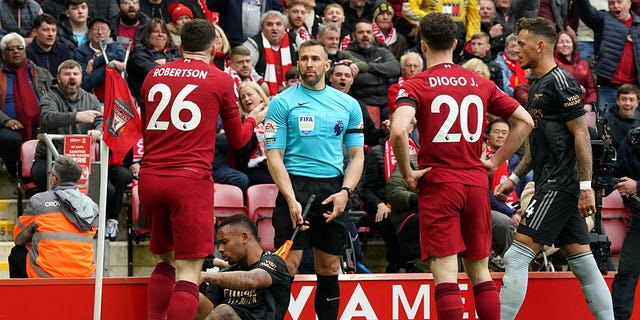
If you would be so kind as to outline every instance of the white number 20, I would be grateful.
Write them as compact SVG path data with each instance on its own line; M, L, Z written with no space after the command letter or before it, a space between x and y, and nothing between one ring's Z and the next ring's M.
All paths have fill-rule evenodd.
M195 129L199 124L201 120L201 112L199 107L193 102L185 99L198 85L188 84L176 95L170 108L171 124L180 131L189 131ZM160 100L156 109L151 117L146 130L167 130L169 125L169 121L160 121L159 118L163 111L169 104L173 98L171 88L165 84L160 83L153 86L149 91L148 98L148 102L154 102L157 93L160 93ZM180 120L180 112L187 109L191 114L191 118L187 122Z
M449 106L449 112L444 122L432 141L435 143L459 142L461 137L461 133L449 133L455 121L459 118L462 135L467 142L477 142L481 137L482 124L484 111L483 103L480 97L474 94L468 95L459 104L454 98L449 95L444 94L438 96L432 101L431 108L431 113L440 113L440 109L443 104ZM472 104L476 107L478 116L476 123L476 131L471 134L469 127L468 111Z

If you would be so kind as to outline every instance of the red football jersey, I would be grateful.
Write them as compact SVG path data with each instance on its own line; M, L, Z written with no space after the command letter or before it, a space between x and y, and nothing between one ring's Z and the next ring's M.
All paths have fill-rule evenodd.
M234 91L232 78L212 65L199 60L182 58L156 67L149 72L142 85L141 96L143 103L143 127L145 151L143 158L142 170L146 173L165 175L205 175L211 173L214 151L218 115L221 115L230 148L238 148L244 145L252 135L255 122L249 117L243 125L241 121Z
M402 84L396 100L396 108L405 105L415 107L420 146L418 157L420 168L433 167L427 176L428 181L437 182L456 182L483 187L488 187L487 173L481 161L482 147L485 128L485 113L488 112L507 120L519 105L519 103L497 88L493 82L457 65L447 63L434 66Z

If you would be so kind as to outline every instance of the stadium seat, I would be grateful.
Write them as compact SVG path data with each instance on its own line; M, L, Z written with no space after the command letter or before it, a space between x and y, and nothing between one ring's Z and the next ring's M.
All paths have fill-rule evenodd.
M603 226L606 233L611 243L610 250L612 255L619 255L621 250L622 245L628 228L628 224L626 220L620 219L603 219Z
M133 276L133 243L139 244L142 241L147 241L150 237L150 232L142 215L142 209L140 203L138 191L138 183L136 179L130 184L128 185L125 194L128 194L130 202L129 206L127 209L127 250L128 272L128 276Z
M220 220L236 214L248 214L247 209L244 204L244 195L242 190L237 186L226 184L215 183L214 190L214 214L217 219Z
M602 216L603 220L610 219L625 219L629 217L629 213L623 202L622 198L620 194L616 189L611 194L606 197L602 197Z
M620 252L628 226L630 214L624 204L620 193L616 190L615 190L606 197L602 197L602 222L606 233L611 243L610 251L612 255L618 255Z
M129 234L136 243L143 241L150 235L150 231L148 230L145 218L142 214L142 208L140 204L138 189L138 183L136 179L126 188L128 190L124 192L129 194L130 204L128 211L128 219L130 231Z
M247 190L247 206L250 218L255 221L259 217L271 217L273 209L275 206L275 201L279 190L275 184L260 184L251 186Z
M23 197L29 198L28 197L36 192L36 187L31 178L31 169L34 161L38 140L36 139L24 142L21 146L20 151L20 159L18 165L18 177L17 181L18 185L18 195L17 202L18 216L22 214L22 203Z
M367 110L370 116L374 123L376 128L380 128L381 121L380 114L380 107L378 106L367 106Z
M275 251L273 240L275 231L274 231L271 220L273 211L275 207L275 202L278 192L277 186L274 184L262 184L258 185L253 185L247 189L247 206L249 210L249 217L256 223L258 230L258 235L261 246L264 250Z

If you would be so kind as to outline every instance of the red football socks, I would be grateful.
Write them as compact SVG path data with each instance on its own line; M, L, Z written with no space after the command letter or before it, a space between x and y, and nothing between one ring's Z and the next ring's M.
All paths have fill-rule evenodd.
M438 319L443 320L460 320L463 316L463 307L461 294L457 283L441 283L436 286L435 291L436 308Z
M483 320L500 320L500 306L499 293L494 281L490 280L476 285L473 288L476 312L479 318Z
M166 313L175 285L175 268L169 264L164 262L161 262L157 264L150 277L148 285L148 319L153 320L166 318Z
M167 312L167 320L190 320L194 319L197 309L199 301L199 295L198 286L194 283L186 281L178 281L175 285L175 289L171 298Z

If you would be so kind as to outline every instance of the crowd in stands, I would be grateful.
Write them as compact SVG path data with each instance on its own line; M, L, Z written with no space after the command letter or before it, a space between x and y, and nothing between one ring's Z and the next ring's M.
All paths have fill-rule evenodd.
M216 24L216 54L211 64L233 77L239 108L244 115L297 83L296 63L300 44L310 39L318 39L326 46L332 63L328 81L334 88L349 94L360 102L365 124L366 163L354 210L368 211L368 224L381 235L388 247L388 272L421 271L412 263L418 258L417 239L417 198L393 172L394 160L388 138L389 118L402 83L422 70L424 65L416 25L426 13L437 11L449 14L458 25L458 43L453 60L490 79L501 89L525 105L528 85L532 78L527 69L521 69L517 36L512 33L515 21L521 17L544 16L557 26L556 63L571 73L581 85L585 110L608 120L615 147L621 144L628 131L640 125L638 105L640 98L640 7L635 0L606 1L602 0L553 1L547 0L453 0L448 2L420 0L255 0L239 1L217 0L0 0L0 147L0 156L10 175L15 179L20 143L36 138L38 132L93 135L102 127L101 106L104 102L105 68L114 68L126 78L133 97L140 102L140 89L147 73L154 67L180 58L180 31L185 22L197 18L209 19ZM213 173L215 182L235 185L244 190L254 184L272 183L266 164L264 141L264 124L259 124L249 144L237 151L227 148L223 127L219 127ZM140 166L131 155L110 161L110 206L107 217L116 227L124 188L136 175ZM498 257L507 250L522 212L515 206L496 203L493 208L495 238L493 250ZM488 154L495 151L509 130L509 123L495 118L486 132ZM45 144L40 142L32 175L40 191L46 187ZM418 135L410 127L407 134L416 151L420 146ZM514 157L504 167L506 177L520 159ZM520 197L523 186L513 196L512 205ZM209 118L211 125L221 122Z

